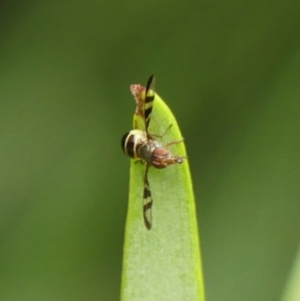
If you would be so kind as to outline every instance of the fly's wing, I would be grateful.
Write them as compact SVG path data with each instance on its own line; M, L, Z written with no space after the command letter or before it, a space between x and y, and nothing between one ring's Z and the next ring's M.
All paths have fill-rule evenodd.
M155 98L154 85L154 75L151 75L148 80L147 83L145 93L144 115L144 116L146 127L146 131L148 134L148 127L150 122L152 110L153 108L153 103Z
M134 119L134 128L139 129L145 131L149 139L148 129L151 117L153 106L153 102L155 98L154 85L154 75L151 75L147 82L146 87L136 84L130 86L131 92L135 99L136 103L136 107ZM143 205L143 215L145 226L149 231L152 227L152 206L153 202L149 183L148 176L148 170L151 164L147 163L146 166L144 177Z
M146 165L146 166L144 178L144 183L143 202L143 216L145 225L148 230L150 230L152 226L152 207L153 201L152 197L149 183L148 178L148 174L149 164Z
M148 134L148 127L150 122L152 110L153 108L153 102L155 98L154 85L155 79L154 75L151 75L148 80L146 86L146 87L136 84L130 86L130 88L131 92L134 97L136 102L136 106L135 115L138 117L142 118L143 124L143 130L145 130ZM135 128L139 128L138 122L136 120L135 123Z

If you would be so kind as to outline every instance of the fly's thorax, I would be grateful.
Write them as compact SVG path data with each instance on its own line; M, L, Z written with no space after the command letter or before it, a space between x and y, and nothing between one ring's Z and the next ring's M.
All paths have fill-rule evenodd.
M152 166L153 154L153 153L158 146L159 148L160 144L158 142L151 139L149 139L144 143L139 146L137 151L138 153L139 158L140 158L146 162L151 164Z
M145 131L137 130L131 130L123 135L121 142L121 145L123 150L129 157L134 158L140 158L139 153L139 151L140 147L144 145L148 140L147 135Z

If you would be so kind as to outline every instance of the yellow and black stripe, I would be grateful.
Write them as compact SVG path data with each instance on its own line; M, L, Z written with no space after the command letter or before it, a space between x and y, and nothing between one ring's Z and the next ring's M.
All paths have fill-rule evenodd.
M144 186L143 201L144 199L143 208L143 212L144 222L147 229L150 230L152 227L152 206L153 202L151 192L149 183L148 178L148 170L150 165L148 164L147 164L145 172L144 181Z
M146 130L147 132L150 121L152 111L153 107L153 102L155 98L154 85L155 79L154 75L151 75L148 80L146 86L145 94L144 107L144 117Z
M132 130L124 134L121 140L121 146L126 155L130 157L135 159L139 158L138 151L141 146L147 142L147 138L144 132L139 130Z

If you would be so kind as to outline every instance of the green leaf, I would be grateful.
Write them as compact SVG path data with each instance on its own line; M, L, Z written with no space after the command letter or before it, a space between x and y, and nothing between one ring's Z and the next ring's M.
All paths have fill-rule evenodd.
M283 296L282 301L296 301L300 300L300 284L299 286L300 280L300 247L299 249L290 273Z
M143 180L145 165L131 160L130 171L130 181L129 202L126 226L122 278L121 301L174 301L178 300L183 301L205 300L199 242L194 198L188 161L186 158L182 164L175 164L163 169L149 168L149 181L153 199L153 205L152 216L153 226L151 230L147 230L143 221ZM150 134L162 135L171 123L171 128L162 139L163 144L181 139L182 137L176 121L170 110L160 97L156 93L149 130ZM184 142L170 147L172 154L186 156L186 152Z

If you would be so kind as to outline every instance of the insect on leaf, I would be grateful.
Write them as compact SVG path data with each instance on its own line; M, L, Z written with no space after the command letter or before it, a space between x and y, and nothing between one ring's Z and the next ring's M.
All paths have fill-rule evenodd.
M202 270L199 246L199 241L194 198L188 160L185 159L182 164L174 164L162 169L156 169L150 165L148 175L153 200L152 217L153 224L150 232L144 225L142 212L143 204L143 188L145 165L131 160L130 167L129 203L126 224L123 264L121 296L121 301L156 301L160 300L167 301L205 301ZM182 137L176 121L170 110L156 92L151 119L148 130L150 134L161 135L172 123L172 126L162 138L162 145L167 144L171 141L179 141ZM184 143L168 146L173 153L186 156ZM140 124L140 117L134 114L133 125Z

